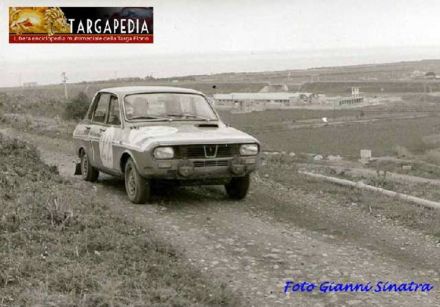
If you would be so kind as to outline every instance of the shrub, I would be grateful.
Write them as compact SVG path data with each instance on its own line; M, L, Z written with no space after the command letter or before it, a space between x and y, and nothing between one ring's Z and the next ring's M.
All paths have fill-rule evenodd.
M83 118L87 112L90 102L89 97L83 92L79 92L79 93L76 97L72 99L65 105L63 117L66 119L70 119L79 120Z
M428 162L435 164L440 165L440 151L437 149L433 149L427 151L424 156L424 160L425 160Z
M407 158L412 157L412 153L405 147L400 145L397 145L393 146L393 151L395 155L400 158Z

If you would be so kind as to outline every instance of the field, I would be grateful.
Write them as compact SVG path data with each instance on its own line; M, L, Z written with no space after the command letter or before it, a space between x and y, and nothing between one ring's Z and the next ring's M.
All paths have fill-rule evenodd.
M259 72L227 73L219 74L195 76L195 80L199 82L228 82L232 83L255 82L265 82L273 84L288 84L292 91L310 91L324 93L335 93L339 94L346 93L350 93L351 86L356 86L361 87L363 92L372 93L423 92L432 88L433 91L438 91L439 85L438 79L428 80L421 78L413 78L413 71L426 72L435 72L440 70L440 60L423 60L421 61L360 65L331 67L318 67L305 69Z
M428 105L424 107L418 105L417 109L412 107L405 108L401 106L387 107L366 107L361 110L357 109L339 110L274 110L263 112L256 112L241 114L236 114L225 111L221 112L225 122L235 127L248 131L262 141L264 149L271 151L282 151L300 153L310 153L328 155L340 155L353 159L357 158L361 149L371 149L374 156L393 155L397 146L401 146L419 154L429 147L424 142L422 138L440 133L440 105ZM321 119L325 116L329 121L329 125L324 125Z
M425 135L430 135L440 132L434 127L438 126L439 120L439 116L416 119L382 121L378 122L346 124L342 126L327 126L319 128L309 128L289 129L284 126L271 126L269 123L263 127L255 128L238 124L234 126L246 129L263 142L263 148L270 151L282 151L300 153L311 153L329 155L341 155L348 158L354 158L359 157L359 153L361 149L371 149L376 156L391 155L395 153L396 146L402 146L407 148L411 151L418 151L423 150L424 146L422 139Z

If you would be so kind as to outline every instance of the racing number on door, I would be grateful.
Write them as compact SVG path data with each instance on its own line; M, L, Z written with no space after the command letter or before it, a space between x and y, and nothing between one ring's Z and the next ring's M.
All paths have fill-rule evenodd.
M113 168L113 150L112 145L114 136L115 132L114 134L115 129L113 127L109 127L106 131L102 133L99 142L99 148L100 156L103 166L110 169Z

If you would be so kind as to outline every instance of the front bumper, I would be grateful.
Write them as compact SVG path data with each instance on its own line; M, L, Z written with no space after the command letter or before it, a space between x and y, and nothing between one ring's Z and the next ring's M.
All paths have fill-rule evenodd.
M215 179L237 177L246 175L256 170L259 165L259 156L249 156L244 157L201 159L181 159L159 160L154 160L152 165L143 167L139 170L144 177L159 179L184 180Z

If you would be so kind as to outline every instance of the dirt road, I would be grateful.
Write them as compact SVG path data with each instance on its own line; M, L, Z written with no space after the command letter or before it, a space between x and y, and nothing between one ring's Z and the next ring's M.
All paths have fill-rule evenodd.
M125 195L123 182L101 175L98 184L90 184L73 177L73 163L72 146L68 141L32 134L19 132L6 128L0 132L26 140L36 145L47 163L57 165L62 175L69 177L73 185L81 186L83 192L106 201L111 208L122 215L134 216L139 224L153 228L162 238L183 251L194 266L213 278L223 280L234 290L242 294L246 305L263 306L287 305L302 306L372 306L440 306L440 276L439 272L440 254L435 238L365 213L350 202L321 191L318 183L308 189L284 184L263 176L255 175L250 196L244 202L235 202L227 199L222 189L216 187L204 188L180 188L155 196L151 204L141 206L130 204ZM319 284L324 281L362 283L370 282L374 285L379 281L398 283L406 282L429 283L435 287L430 292L372 293L321 293L319 289L309 293L298 293L284 294L284 285L287 280L298 282L308 281Z

